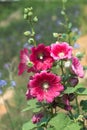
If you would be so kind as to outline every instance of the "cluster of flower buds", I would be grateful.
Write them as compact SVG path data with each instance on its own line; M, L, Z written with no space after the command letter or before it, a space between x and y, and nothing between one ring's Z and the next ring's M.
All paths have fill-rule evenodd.
M32 44L33 43L35 42L34 38L35 36L35 32L33 27L34 23L37 23L38 21L38 20L37 16L34 16L33 12L33 8L31 7L29 8L25 8L24 11L24 19L28 20L28 21L31 26L31 31L28 31L24 32L24 35L28 37L29 39L28 38L28 43Z

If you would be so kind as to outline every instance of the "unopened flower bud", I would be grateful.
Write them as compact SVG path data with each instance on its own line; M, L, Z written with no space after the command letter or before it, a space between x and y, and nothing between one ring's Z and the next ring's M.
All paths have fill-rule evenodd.
M57 38L58 37L58 33L53 33L53 37Z
M31 35L33 37L35 34L34 30Z
M27 14L24 14L24 19L27 19L28 18Z
M80 59L83 58L84 54L80 52L77 52L76 55L76 57Z
M28 13L28 9L26 7L24 10L24 13Z
M39 122L41 122L39 121L43 118L43 114L42 113L38 113L38 114L33 115L32 119L32 123L35 124Z
M31 44L34 43L34 39L33 38L29 38L28 42Z
M69 101L73 101L75 97L75 94L73 93L69 94L68 97Z
M29 61L27 64L28 67L32 67L33 66L33 62Z
M33 14L33 12L30 12L29 11L28 16L32 16Z
M27 9L30 11L32 11L34 9L31 7Z
M33 19L34 22L37 22L38 20L38 19L36 15Z
M68 81L71 86L74 87L78 84L79 81L77 77L72 77L74 78L70 78Z
M24 32L25 37L26 36L30 36L31 32L29 31L25 31L27 32Z

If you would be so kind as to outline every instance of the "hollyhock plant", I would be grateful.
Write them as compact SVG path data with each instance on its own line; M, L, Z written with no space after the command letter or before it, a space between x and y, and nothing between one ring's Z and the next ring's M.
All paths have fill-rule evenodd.
M54 59L55 60L68 59L70 59L72 55L72 49L71 45L70 47L68 43L64 42L60 43L56 43L51 45L51 55Z
M78 103L78 96L85 95L87 95L87 89L82 87L82 86L79 82L79 78L83 78L84 76L84 70L78 58L73 56L73 46L76 41L76 37L71 31L72 24L69 21L65 20L68 25L65 27L67 27L67 31L61 34L59 33L53 33L55 38L57 38L58 39L54 42L50 43L50 45L46 45L42 43L37 43L36 39L35 39L37 34L36 33L33 26L38 20L38 18L33 16L33 9L32 7L28 8L25 8L25 12L24 17L28 22L32 23L31 29L32 30L24 33L28 38L29 45L33 45L33 47L29 49L25 48L20 52L20 61L18 69L19 69L19 75L21 75L25 70L27 71L30 77L28 82L26 96L28 107L23 110L25 111L29 110L32 111L32 115L33 115L31 120L23 125L23 130L35 130L33 129L42 130L55 130L66 130L64 129L69 130L68 129L72 130L75 128L78 130L85 128L84 123L84 119L86 119L86 117L83 113L83 109L84 109L87 113L87 107L86 110L85 109L84 102L83 100L83 104L80 101L80 99ZM63 3L63 11L60 13L65 16L64 18L66 18L65 9L64 7L64 3ZM67 1L68 0L63 0L63 2ZM30 74L29 73L29 72L35 72ZM61 111L62 108L65 111ZM62 122L64 123L59 123Z
M33 62L35 69L39 71L44 70L50 69L52 66L54 61L50 54L50 50L51 52L50 47L51 46L45 46L44 44L40 44L36 47L33 47L31 51L30 58L31 61Z
M71 68L74 74L76 74L78 77L83 78L84 76L83 66L81 65L78 58L77 57L73 57L72 59L72 63Z
M61 83L61 79L60 77L55 75L56 74L50 73L45 72L47 71L43 71L43 72L35 74L32 80L29 81L29 83L31 95L34 95L37 99L37 100L41 102L42 101L52 102L53 101L55 97L59 96L64 89L63 85Z

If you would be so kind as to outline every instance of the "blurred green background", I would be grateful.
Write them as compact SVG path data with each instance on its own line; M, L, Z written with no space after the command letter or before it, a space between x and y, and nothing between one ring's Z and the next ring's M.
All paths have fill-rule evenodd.
M65 21L64 20L63 16L61 16L62 2L62 0L12 0L0 0L0 73L2 73L2 77L1 78L9 80L9 76L8 72L5 67L7 63L11 63L12 67L11 71L14 71L13 76L13 77L17 84L16 88L14 88L15 92L14 96L14 100L12 100L13 104L12 106L10 102L9 104L8 97L6 101L8 106L7 105L7 110L9 114L2 114L4 115L0 117L0 130L21 130L22 124L28 120L30 116L30 112L22 113L22 109L26 106L26 102L25 95L28 78L29 77L24 74L23 76L19 77L18 78L17 72L17 68L19 60L19 51L24 47L28 47L27 39L24 35L23 33L30 28L29 25L26 20L23 19L24 8L33 6L34 11L35 15L37 15L39 20L35 27L36 33L37 31L36 38L37 44L40 43L44 43L47 45L55 42L55 40L53 37L52 33L55 32L60 32L58 33L64 32L64 28L61 26L61 22ZM66 5L67 9L66 11L70 20L73 24L72 31L77 31L78 35L83 35L87 34L87 26L86 28L87 20L87 0L68 0L68 1ZM0 111L3 111L3 107L2 110L0 107ZM2 98L1 95L0 98ZM9 118L10 115L10 120Z

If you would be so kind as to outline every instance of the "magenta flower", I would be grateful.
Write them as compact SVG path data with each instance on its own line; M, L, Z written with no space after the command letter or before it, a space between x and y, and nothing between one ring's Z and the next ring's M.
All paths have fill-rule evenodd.
M72 55L72 47L67 44L69 43L63 42L61 43L56 43L51 45L51 55L54 59L55 60L66 59L70 59Z
M33 115L32 120L33 124L35 124L39 122L40 122L43 117L43 114L42 113L38 113L38 114Z
M85 77L84 76L83 66L81 65L78 58L77 57L73 57L72 60L72 65L71 66L72 72L81 78Z
M34 67L30 67L29 69L29 63L31 63L30 60L29 56L29 52L27 48L24 48L24 49L20 51L20 62L18 68L18 74L21 75L25 70L30 71L30 68L32 72L33 68Z
M45 46L44 44L40 44L36 47L33 47L31 51L30 59L34 64L34 68L35 66L36 70L41 71L42 70L46 70L51 68L53 63L53 59L50 55L50 46Z
M59 96L61 91L65 90L64 89L63 85L61 83L61 79L60 77L55 75L56 74L50 73L45 72L47 71L43 71L40 73L36 73L33 77L33 79L29 81L30 91L31 95L37 98L37 100L41 102L42 101L51 102L53 101L55 97Z

